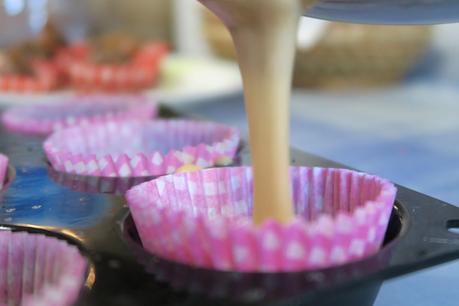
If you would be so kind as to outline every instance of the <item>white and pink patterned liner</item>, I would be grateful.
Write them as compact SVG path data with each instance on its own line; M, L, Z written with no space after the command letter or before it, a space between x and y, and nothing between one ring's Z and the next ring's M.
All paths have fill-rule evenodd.
M166 259L195 266L221 270L231 270L247 272L271 272L304 270L322 268L347 263L375 253L381 246L393 206L396 190L393 184L375 176L342 169L291 167L293 198L297 216L290 224L283 224L270 220L257 227L251 221L252 191L252 172L250 167L235 167L230 168L218 168L166 176L138 185L127 192L126 197L143 245L150 252Z
M0 190L2 190L6 182L8 173L8 163L9 161L8 157L0 153Z
M49 160L54 169L61 172L90 176L117 177L130 177L155 176L173 173L180 167L187 164L195 164L204 168L213 166L222 158L234 159L239 143L239 132L234 128L220 124L208 122L188 120L158 120L138 122L130 121L76 127L57 132L50 136L44 143L44 149Z
M61 240L43 235L20 232L12 232L8 230L0 230L0 306L36 306L40 305L55 306L70 306L76 301L83 286L86 274L87 263L76 247L72 246Z
M81 95L70 97L59 103L38 104L27 106L20 106L11 108L4 113L2 117L3 124L9 129L15 131L28 134L39 135L47 135L56 130L60 130L68 127L113 121L130 120L145 120L152 119L157 113L157 105L145 97L138 95L119 95L115 96L105 95Z

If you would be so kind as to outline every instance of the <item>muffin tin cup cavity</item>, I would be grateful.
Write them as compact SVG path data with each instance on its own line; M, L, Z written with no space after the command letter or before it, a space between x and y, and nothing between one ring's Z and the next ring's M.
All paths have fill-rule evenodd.
M221 160L234 159L239 143L239 132L235 129L225 125L208 122L187 120L158 120L137 122L133 121L89 125L72 128L57 132L50 136L44 143L44 150L53 168L57 171L87 176L118 177L135 177L156 176L173 173L183 165L194 164L204 168L213 166Z
M119 95L115 96L103 95L82 95L69 97L61 102L14 107L6 111L2 117L3 124L10 130L26 134L39 135L47 135L55 131L74 126L98 123L104 123L110 121L135 120L149 120L157 114L157 105L145 97L138 95Z
M25 232L14 232L4 229L0 229L0 306L30 306L34 305L67 306L73 305L77 299L84 284L87 267L87 262L76 247L70 245L65 241L39 234L32 234Z
M316 269L340 265L361 259L377 252L381 247L394 203L396 188L389 182L375 176L343 169L296 167L291 168L293 202L298 216L288 224L279 224L272 219L257 227L251 222L252 194L252 171L250 167L229 168L218 168L161 177L133 188L127 192L126 197L143 245L149 252L166 259L198 267L246 272L277 272Z
M254 297L254 293L262 299L278 299L289 298L303 294L308 290L339 285L352 279L368 276L388 266L392 255L390 247L385 247L376 254L357 262L331 268L290 273L244 273L229 271L224 271L199 268L162 259L146 251L142 245L131 214L127 214L121 221L121 232L124 240L139 263L143 265L146 272L159 281L169 283L176 291L183 291L213 297L233 300L239 302L243 302ZM401 217L393 210L385 237L385 246L395 240L400 233Z
M108 177L86 176L81 176L57 171L50 166L48 169L48 174L53 180L55 182L60 185L65 186L75 191L87 193L101 193L123 195L130 189L135 186L152 179L154 177Z

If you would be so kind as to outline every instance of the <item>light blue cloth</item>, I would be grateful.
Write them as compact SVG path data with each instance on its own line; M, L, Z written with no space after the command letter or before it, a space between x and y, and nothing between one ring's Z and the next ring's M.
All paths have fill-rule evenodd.
M424 80L415 80L401 87L382 90L352 92L354 91L328 93L309 91L297 91L292 96L291 145L304 151L313 153L358 169L388 178L395 182L453 204L459 205L459 86ZM445 265L386 282L383 286L375 304L377 306L407 305L428 306L458 306L459 292L456 287L459 280L459 261ZM190 106L183 106L182 110L207 118L237 126L246 134L247 128L242 96Z
M295 91L292 98L291 145L298 148L367 172L376 174L413 189L459 206L459 39L459 24L436 27L433 47L424 61L413 70L401 86L382 90L364 90L326 93L318 91ZM392 280L384 283L374 306L455 306L459 305L459 261L450 263ZM217 103L204 103L184 108L205 117L235 125L247 132L242 97L222 99Z

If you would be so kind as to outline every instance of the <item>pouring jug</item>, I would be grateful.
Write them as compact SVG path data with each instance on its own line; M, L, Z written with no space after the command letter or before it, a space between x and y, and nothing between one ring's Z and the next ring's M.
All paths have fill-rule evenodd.
M448 23L459 22L459 0L316 0L303 15L323 19L360 23L402 24L425 24Z

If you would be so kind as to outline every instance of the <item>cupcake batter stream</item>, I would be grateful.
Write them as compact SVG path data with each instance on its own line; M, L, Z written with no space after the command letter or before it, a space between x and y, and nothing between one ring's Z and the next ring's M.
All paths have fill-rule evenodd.
M294 59L296 35L300 15L304 6L310 5L311 0L200 0L203 4L218 16L230 31L236 48L240 68L243 80L246 111L248 116L250 145L254 175L254 197L253 220L257 225L268 219L274 219L283 223L289 222L294 216L293 206L291 200L291 187L289 173L289 105L291 86L291 81Z

